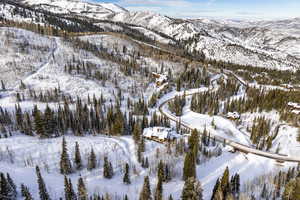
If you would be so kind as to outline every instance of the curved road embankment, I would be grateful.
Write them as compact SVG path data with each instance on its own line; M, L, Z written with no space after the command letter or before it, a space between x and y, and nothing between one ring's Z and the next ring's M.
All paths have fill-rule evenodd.
M286 156L260 150L254 148L231 140L220 136L215 135L211 135L211 138L215 138L218 142L225 142L227 146L228 145L241 152L254 154L260 156L267 158L273 159L277 161L290 162L296 162L300 163L300 156L299 158L291 157ZM180 124L181 126L186 128L190 130L194 130L195 128L187 122L180 120L179 119L179 118L172 114L163 110L163 108L166 104L174 99L176 95L174 95L164 100L160 103L158 108L159 112L170 120ZM194 90L191 92L187 92L186 91L185 96L191 96L191 95L203 92L203 90L200 91ZM182 93L176 94L179 95L183 95L184 93L180 92Z

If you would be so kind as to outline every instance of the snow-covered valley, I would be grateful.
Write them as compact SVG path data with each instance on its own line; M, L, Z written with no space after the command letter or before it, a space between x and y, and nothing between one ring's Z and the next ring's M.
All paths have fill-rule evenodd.
M125 199L148 200L176 199L222 200L283 199L288 190L288 186L298 180L300 155L300 89L300 50L299 19L272 21L241 21L197 19L177 19L146 11L133 12L111 3L99 3L76 0L24 0L14 1L6 0L0 3L0 199L83 200L90 199L121 200ZM196 197L184 199L183 195L190 183ZM145 137L145 129L154 131ZM151 190L151 196L141 198L147 194L147 190ZM44 186L39 175L39 170L44 182Z

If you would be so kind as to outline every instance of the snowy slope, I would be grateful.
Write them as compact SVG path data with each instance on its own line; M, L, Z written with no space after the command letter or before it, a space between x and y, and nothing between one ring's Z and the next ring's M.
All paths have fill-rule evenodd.
M169 41L165 39L149 30L154 30L177 40L184 41L187 49L190 51L198 50L203 52L207 58L225 61L240 64L284 70L296 70L300 65L300 35L299 28L300 24L299 19L295 19L276 21L260 21L256 22L238 21L223 20L191 19L175 19L155 13L146 11L136 12L130 12L114 4L104 3L90 3L85 1L75 0L26 0L22 2L36 9L49 11L55 13L62 14L65 16L75 16L84 19L105 20L125 23L135 26L140 26L136 29L147 36L164 43ZM118 31L122 28L108 24L96 23L96 25L103 27L110 27L114 30Z
M127 10L114 4L110 3L94 3L86 2L78 0L24 0L23 3L38 9L43 9L54 13L63 14L85 14L90 17L100 18L105 17L112 14L122 12L127 12Z

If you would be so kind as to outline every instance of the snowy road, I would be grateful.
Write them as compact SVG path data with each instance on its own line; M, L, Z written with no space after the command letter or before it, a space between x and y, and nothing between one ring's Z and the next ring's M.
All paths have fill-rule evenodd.
M273 159L278 161L289 162L299 162L300 164L300 158L286 156L268 152L260 150L254 148L234 141L226 138L211 134L211 137L216 139L218 141L223 143L224 142L228 145L241 152L254 154L260 156L267 158ZM172 121L177 122L175 123L180 123L180 125L190 130L196 129L196 127L192 127L194 126L188 123L190 122L183 121L181 118L179 121L179 118L172 114L164 111L163 106L174 99L176 95L174 94L172 95L167 95L167 99L166 97L159 105L159 112L166 117ZM190 96L194 94L203 92L203 90L193 89L194 90L186 91L186 96ZM181 96L185 93L181 93L176 94Z

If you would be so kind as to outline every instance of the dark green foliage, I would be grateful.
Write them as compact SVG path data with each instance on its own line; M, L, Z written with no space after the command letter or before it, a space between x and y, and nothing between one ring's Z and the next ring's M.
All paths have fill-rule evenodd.
M105 155L104 160L103 173L103 177L109 179L111 179L113 177L114 173L113 168L111 162L109 162L107 157Z
M78 180L77 189L78 187L78 195L77 193L78 197L78 200L88 200L88 196L86 187L82 178L81 176Z
M271 121L264 118L265 117L259 117L261 118L256 118L253 123L253 125L251 129L251 136L250 138L253 143L257 145L257 148L262 149L266 147L267 147L268 150L270 148L272 144L272 140L276 138L276 136L275 134L273 138L270 134L271 126Z
M14 182L8 173L6 175L8 185L12 198L16 198L17 196L17 188Z
M133 108L133 114L136 115L147 115L149 113L148 108L148 106L143 97L141 98L136 102L134 103Z
M165 181L165 171L163 170L165 170L163 161L161 159L159 163L158 162L157 171L157 178L163 181Z
M181 116L182 114L183 108L185 105L186 104L185 95L181 96L183 97L179 96L175 96L174 100L172 100L172 101L168 103L169 108L172 113L175 113L176 116Z
M58 134L56 128L57 127L56 122L54 118L53 113L49 106L47 105L46 109L45 110L44 115L45 131L46 137L50 137L57 136Z
M78 142L76 142L75 147L75 155L74 162L77 170L80 170L82 167L82 162L81 157L80 150Z
M185 157L183 171L183 180L185 180L185 181L189 178L196 178L196 163L194 155L194 152L190 150L189 150Z
M217 115L219 112L219 97L217 93L208 91L209 92L205 92L196 94L195 93L192 97L190 109L195 112L200 113L206 114L207 113L213 115Z
M195 128L192 132L190 137L189 138L188 142L189 146L189 150L193 152L194 160L197 162L195 163L199 163L198 157L199 145L199 134L197 130Z
M1 87L4 92L6 90L5 83L4 84L3 80L1 80Z
M266 184L265 183L261 192L261 196L260 194L261 198L267 198L268 197L268 193L270 192L268 192Z
M24 199L25 200L33 200L33 198L30 192L28 187L23 184L21 184L21 194Z
M47 138L47 136L45 130L45 123L43 118L42 115L41 111L36 107L35 106L36 111L35 109L34 116L34 121L36 134L39 135L40 138Z
M214 200L216 196L216 194L218 189L221 190L220 183L219 179L217 179L216 183L213 189L212 194L211 200ZM222 195L223 197L223 194Z
M47 189L44 181L41 175L40 170L38 166L36 166L36 171L37 179L39 190L39 195L41 200L51 200L51 199L47 191Z
M197 67L199 68L192 68L181 73L179 77L176 82L177 91L180 91L177 89L181 89L181 87L184 87L185 89L198 88L202 85L207 86L210 84L210 78L208 73L205 67L201 68Z
M2 173L0 173L0 195L5 197L9 197L9 198L13 197L12 190L12 189L9 184L4 174Z
M90 154L88 158L88 163L87 168L88 170L92 170L96 168L97 161L96 156L92 147L91 150Z
M292 200L295 200L298 199L296 200L300 199L300 178L296 178L296 181L294 189L292 195Z
M140 141L142 132L140 125L140 124L136 122L134 125L133 132L132 136L134 141L136 142L134 143L138 143Z
M148 106L152 108L156 105L158 96L156 93L153 93L148 103Z
M69 157L67 148L67 144L64 137L63 136L62 145L62 151L60 161L60 173L63 174L71 174L73 170L72 169L71 163Z
M181 198L183 200L202 200L203 198L202 194L203 190L200 182L193 177L189 177L185 182L182 193Z
M125 165L125 171L123 179L123 183L128 184L130 184L131 183L130 178L129 169L129 165L127 162Z
M158 178L158 180L154 196L154 200L162 200L163 198L163 182L161 178Z
M152 200L151 190L150 187L149 178L147 175L144 179L144 183L142 189L140 193L139 200Z
M144 141L145 143L143 136L142 138L138 144L137 151L138 162L142 162L142 153L145 152L145 145Z
M72 184L71 179L68 179L65 175L64 177L64 184L65 196L65 200L77 200L77 197L75 192L74 191Z
M230 177L229 172L229 170L227 166L220 181L220 183L224 197L230 192L229 175Z

